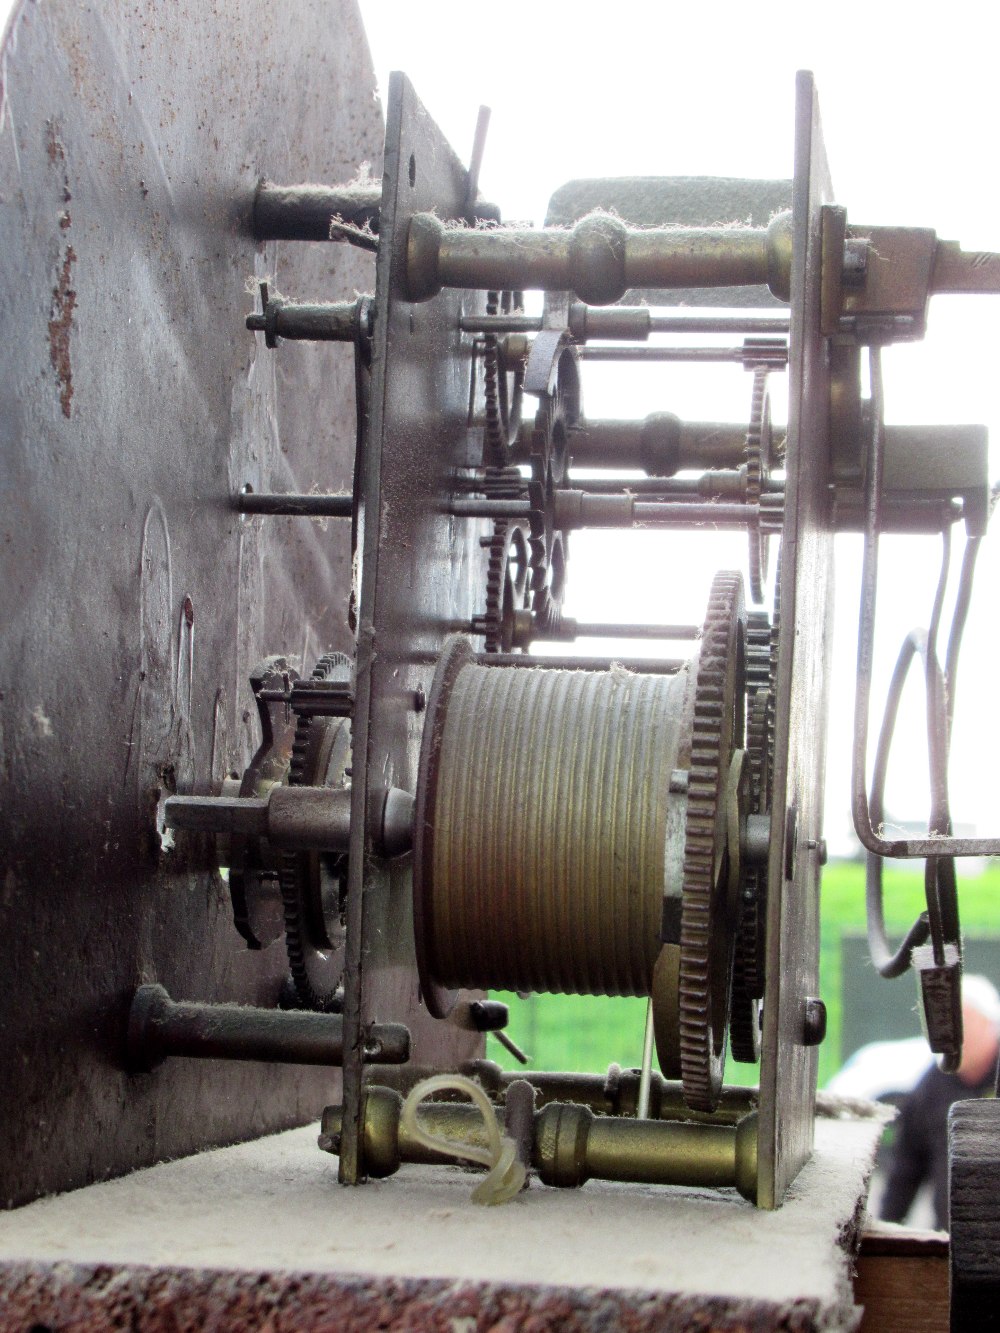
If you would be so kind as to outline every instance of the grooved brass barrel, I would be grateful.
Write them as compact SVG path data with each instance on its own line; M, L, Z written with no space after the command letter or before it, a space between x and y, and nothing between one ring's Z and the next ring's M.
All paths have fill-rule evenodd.
M585 994L648 995L660 946L664 894L680 895L686 795L671 789L671 774L687 764L690 707L687 668L672 676L494 667L478 664L464 640L452 640L438 667L426 723L415 824L415 924L423 993L433 1011L448 1012L450 992L466 986Z

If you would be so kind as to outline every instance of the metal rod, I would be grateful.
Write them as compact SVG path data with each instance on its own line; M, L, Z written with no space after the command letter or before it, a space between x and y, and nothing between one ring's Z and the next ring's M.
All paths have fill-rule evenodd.
M658 314L643 307L618 307L614 312L620 317L624 314L637 315L646 310L650 332L657 333L744 334L787 334L789 327L788 313L753 317L738 313L702 315L682 313L674 314ZM611 311L600 307L583 307L586 313L587 335L597 337L608 336L601 332L602 324L609 325ZM573 320L575 308L571 307L569 319Z
M756 507L744 504L665 502L636 500L634 508L634 527L679 527L698 526L718 528L741 528L746 526L754 515Z
M682 500L689 496L705 499L742 494L745 488L745 478L740 472L733 470L712 469L695 478L683 478L655 477L631 478L616 476L579 479L570 473L573 489L578 489L586 494L632 494L636 496L654 496L662 500ZM768 489L783 493L783 485Z
M575 637L596 638L617 638L676 641L692 641L700 639L702 631L701 626L674 624L649 624L629 622L612 623L606 622L584 622L569 618L563 618L561 629Z
M482 104L479 108L468 170L464 213L467 218L473 218L479 189L479 179L485 148L491 113L490 107Z
M572 428L569 434L567 450L576 466L614 466L641 469L651 476L671 476L679 470L738 467L745 461L747 429L746 423L686 422L669 412L659 412L640 419L605 419L589 420ZM530 455L532 426L525 422L518 440L518 455L526 458Z
M354 499L353 494L272 494L240 491L233 499L234 508L241 513L279 516L351 518L353 513Z
M484 518L488 519L507 518L526 520L530 517L530 506L527 501L515 500L466 499L460 497L451 500L447 512L456 517Z
M312 850L347 851L350 833L350 793L348 789L320 787L273 785L265 798L177 795L169 797L164 804L165 827L192 832L267 838L272 846L289 850Z
M788 314L753 317L737 313L704 315L682 313L658 314L646 307L593 307L573 302L569 314L569 328L577 342L585 342L590 338L621 338L630 341L641 341L651 333L744 334L786 334L789 327ZM461 317L459 325L461 331L476 334L530 333L541 331L543 317L514 313L501 315L472 315Z
M513 1040L507 1033L501 1030L496 1030L492 1034L509 1053L522 1065L526 1065L529 1061L529 1057Z
M175 1002L162 985L140 985L132 1000L127 1031L127 1053L131 1068L149 1072L169 1057L230 1059L340 1067L343 1051L343 1020L339 1014L261 1009L236 1005ZM366 1058L370 1063L401 1064L409 1059L410 1033L402 1024L375 1024L369 1029L366 1045Z
M498 315L472 315L460 317L459 326L461 331L476 334L494 334L539 332L542 328L542 316L525 315L521 313Z
M609 657L538 655L494 653L477 655L475 660L479 665L505 667L537 668L563 670L598 671L609 671L615 666L639 674L675 674L687 665L687 659Z
M647 1001L641 1066L637 1101L636 1118L644 1121L649 1118L650 1100L650 1092L654 1038L652 998Z
M758 507L746 504L717 502L651 501L636 499L626 489L617 494L585 494L582 490L557 490L555 500L555 526L564 530L595 528L675 528L704 527L714 529L745 528L757 515ZM459 497L451 500L447 512L457 517L492 519L504 518L527 521L532 514L528 501L511 500L469 499Z
M270 346L275 345L275 339L318 341L353 341L359 336L370 334L373 303L371 296L364 295L351 302L312 304L287 302L274 298L267 299L262 310L247 317L246 326L249 331L266 332Z
M538 1110L553 1101L574 1103L587 1106L597 1114L635 1118L640 1070L612 1064L605 1074L584 1074L548 1071L504 1071L496 1061L481 1059L464 1063L460 1071L479 1081L493 1101L502 1101L511 1082L524 1079L534 1087ZM735 1124L759 1104L759 1090L755 1087L724 1086L715 1110L710 1113L693 1110L685 1104L681 1081L666 1080L654 1069L651 1073L650 1113L652 1118ZM404 1094L431 1071L420 1065L409 1066L373 1072L366 1081L390 1087Z
M355 227L378 231L382 188L376 185L346 185L332 188L315 185L282 186L264 182L259 187L254 201L252 223L254 237L259 241L277 239L312 241L329 241L331 237L331 223L335 217Z
M737 346L729 347L683 347L632 345L588 345L579 348L577 355L582 360L616 362L648 361L659 362L690 362L713 363L727 362L760 364L765 363L781 367L787 363L788 353L785 347L766 348Z
M572 641L578 638L602 638L680 641L692 641L700 639L702 631L700 625L656 624L628 622L582 622L570 617L563 617L551 629L543 630L533 624L530 634L531 641ZM484 621L476 618L465 626L463 632L473 635L484 636L487 631ZM259 697L268 697L264 691Z

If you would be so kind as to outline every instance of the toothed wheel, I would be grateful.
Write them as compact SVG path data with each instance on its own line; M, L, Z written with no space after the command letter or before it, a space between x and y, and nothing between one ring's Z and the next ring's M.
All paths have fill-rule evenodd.
M344 963L344 920L347 877L346 855L311 852L283 852L278 873L284 914L285 940L292 980L302 1006L324 1011L335 1006ZM304 715L298 719L288 775L289 785L340 787L348 785L347 771L351 762L351 727L348 719ZM350 680L351 660L339 652L321 657L310 675L313 680Z
M500 519L495 524L489 548L487 579L486 612L482 621L486 653L509 652L514 648L517 612L527 610L530 599L530 578L527 529L524 525Z
M545 631L556 627L564 589L568 542L567 535L554 528L555 491L566 483L569 462L568 437L580 414L579 374L574 351L565 347L559 357L554 392L543 396L537 410L531 444L528 492L530 510L529 527L529 547L531 604L540 630Z
M766 954L767 866L747 866L740 878L740 915L734 973L734 994L731 1023L731 1039L734 1059L756 1061L757 1055L744 1056L738 1052L737 1029L746 1030L746 1013L764 996ZM751 810L761 816L770 810L769 713L769 690L760 688L753 695L747 723L747 747L751 776ZM759 1049L759 1026L753 1036L755 1050ZM743 1049L750 1049L744 1042Z
M695 687L691 759L689 772L682 895L679 996L680 1061L685 1102L693 1109L713 1111L721 1089L726 1050L738 906L731 891L727 846L727 786L732 753L743 746L746 617L742 578L738 573L722 572L714 580L700 648Z
M772 441L770 399L767 390L767 367L758 367L754 373L750 420L746 441L746 501L751 510L748 524L750 589L752 600L758 603L763 600L764 583L767 575L768 539L764 532L761 517L761 500L763 485L770 473Z
M488 467L507 468L520 425L523 377L523 366L508 372L501 363L500 341L496 334L486 334L483 354L485 417L483 460ZM486 315L509 314L522 304L521 293L490 291L487 296Z
M774 584L774 596L769 639L769 657L767 745L769 771L773 774L774 766L775 750L777 681L780 633L781 549L779 545Z
M733 1059L738 1063L757 1064L760 1058L761 1036L761 1000L749 994L743 972L739 941L735 954L729 1025L730 1048Z
M747 615L746 680L748 698L752 700L754 693L759 689L768 689L770 685L771 633L770 618L766 610L758 608L749 608Z

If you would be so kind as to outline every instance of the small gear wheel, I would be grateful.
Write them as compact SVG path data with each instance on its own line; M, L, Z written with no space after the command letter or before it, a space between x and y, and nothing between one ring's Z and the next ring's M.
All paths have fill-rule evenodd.
M771 631L770 618L766 610L759 608L749 608L747 615L746 680L748 696L751 700L758 689L768 689L770 685Z
M569 466L568 445L569 433L579 419L580 409L579 373L575 355L571 348L564 347L559 357L554 390L543 396L536 414L530 452L529 507L529 551L531 574L532 609L540 630L549 631L556 624L565 584L565 571L568 558L567 535L554 528L555 491L566 484Z
M712 1112L721 1090L729 1024L733 961L737 921L729 874L727 788L732 754L743 746L745 706L744 692L746 621L742 576L724 571L713 582L697 665L683 871L678 1005L681 1072L685 1102L693 1109Z
M497 520L489 546L487 577L486 610L482 623L486 653L511 652L514 647L517 613L527 610L530 602L530 575L528 545L528 531L525 525L505 520Z
M285 940L292 980L300 1003L309 1009L326 1010L336 1007L343 968L347 873L347 855L299 851L282 853L279 876L284 916ZM349 719L301 715L297 722L288 777L289 785L347 787L351 755L351 728ZM321 657L311 673L311 679L328 681L349 680L352 660L343 654L335 653Z
M771 619L769 643L768 712L767 735L768 764L770 773L774 772L777 686L780 638L781 547L779 547L775 573L773 607Z
M766 953L767 866L753 865L742 869L739 888L739 919L734 964L733 988L730 1009L730 1042L733 1059L743 1063L758 1063L760 1047L760 1005L765 989ZM763 688L754 691L747 722L747 747L751 778L751 810L756 814L766 814L770 807L770 773L768 735L769 717L769 689Z
M760 999L764 996L766 957L767 865L747 867L743 876L740 892L740 919L738 949L745 990L750 997ZM751 808L755 815L767 815L771 805L770 690L757 690L752 700L747 729L747 748L750 760L752 793Z
M740 944L738 940L735 956L732 991L730 1003L729 1033L731 1054L736 1063L757 1064L760 1058L761 1040L761 1021L762 1007L760 999L749 995L743 974Z
M482 476L475 481L474 489L480 492L488 499L522 499L526 491L526 482L518 467L507 467L505 468L488 468L484 470Z
M761 502L763 486L769 475L771 463L772 439L770 398L767 389L767 367L757 367L754 373L750 419L745 445L746 461L746 500L750 511L748 525L750 588L752 601L762 603L767 572L768 542L761 520Z
M485 420L483 458L485 466L507 469L520 426L523 380L523 365L509 371L503 365L499 337L495 334L485 334L483 346ZM508 314L522 305L522 293L490 291L487 296L486 315Z

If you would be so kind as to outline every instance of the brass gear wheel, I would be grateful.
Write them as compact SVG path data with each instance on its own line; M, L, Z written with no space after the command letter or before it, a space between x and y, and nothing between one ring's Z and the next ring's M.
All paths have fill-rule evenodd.
M347 880L347 856L315 852L284 852L281 857L278 877L283 906L286 948L294 988L302 1007L324 1011L337 1007L344 960L344 898ZM288 777L289 785L320 786L345 786L351 761L351 729L349 719L302 715L297 722ZM349 680L351 661L345 654L335 653L321 657L311 673L311 680Z
M713 582L700 648L695 687L682 891L678 1012L681 1074L685 1101L693 1109L712 1112L720 1094L726 1052L736 926L736 907L730 887L727 847L727 787L732 753L744 746L746 615L742 576L735 572L721 572Z

